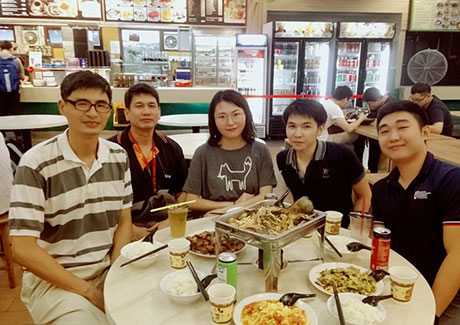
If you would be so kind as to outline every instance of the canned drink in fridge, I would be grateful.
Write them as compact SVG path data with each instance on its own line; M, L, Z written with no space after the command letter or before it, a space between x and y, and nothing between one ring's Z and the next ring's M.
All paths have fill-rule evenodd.
M217 273L218 279L226 283L232 285L237 290L237 258L236 254L232 253L225 252L219 254L218 257Z
M389 229L382 227L376 227L373 231L372 245L371 258L370 269L373 271L382 269L387 271L388 269L390 251L391 239L390 240L391 232Z

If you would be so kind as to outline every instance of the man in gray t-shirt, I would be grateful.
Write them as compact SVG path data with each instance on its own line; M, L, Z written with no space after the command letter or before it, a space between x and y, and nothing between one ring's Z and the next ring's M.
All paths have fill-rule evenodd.
M235 150L225 150L218 146L212 146L207 143L199 147L195 153L190 167L188 177L184 186L183 191L189 193L200 195L202 198L215 201L236 201L243 193L254 194L258 194L260 188L264 186L276 186L276 180L274 174L272 160L267 146L255 140L252 144L246 144L243 148Z

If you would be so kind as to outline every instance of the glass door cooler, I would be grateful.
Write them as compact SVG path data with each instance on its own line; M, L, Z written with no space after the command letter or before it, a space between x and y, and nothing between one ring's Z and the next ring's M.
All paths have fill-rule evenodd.
M337 47L336 74L335 81L336 87L341 86L348 86L352 91L355 96L358 90L358 81L362 43L360 42L338 42Z
M329 42L305 42L304 59L303 92L308 95L322 96L326 96L326 94L328 83L328 71L329 61L328 63L330 49Z
M383 95L386 92L387 88L388 75L390 59L390 48L391 50L390 42L373 42L368 42L365 70L366 68L366 75L364 83L364 90L371 87L377 87Z

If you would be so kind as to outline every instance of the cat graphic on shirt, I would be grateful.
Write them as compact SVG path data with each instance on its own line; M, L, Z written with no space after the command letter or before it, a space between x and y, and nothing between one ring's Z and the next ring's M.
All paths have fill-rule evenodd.
M219 173L218 173L217 177L225 181L226 191L232 191L234 187L233 182L237 183L239 190L246 190L246 181L252 167L252 161L251 157L247 156L244 161L242 170L231 170L227 162L220 165Z

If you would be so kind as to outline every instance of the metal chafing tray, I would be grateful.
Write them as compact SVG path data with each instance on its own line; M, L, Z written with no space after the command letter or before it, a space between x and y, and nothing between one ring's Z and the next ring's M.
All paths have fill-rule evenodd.
M325 220L326 216L324 212L315 210L316 215L313 219L302 222L293 228L276 235L265 234L259 233L230 224L228 221L231 217L239 215L246 209L257 209L263 206L271 206L277 201L273 199L268 199L256 203L247 207L233 210L225 214L214 219L215 223L216 245L217 252L220 252L220 241L223 235L226 234L239 239L250 245L261 248L263 252L265 283L265 292L276 292L278 287L278 280L281 267L281 248L309 234L315 230L318 230L320 234L320 258L323 259L323 250L324 238Z

